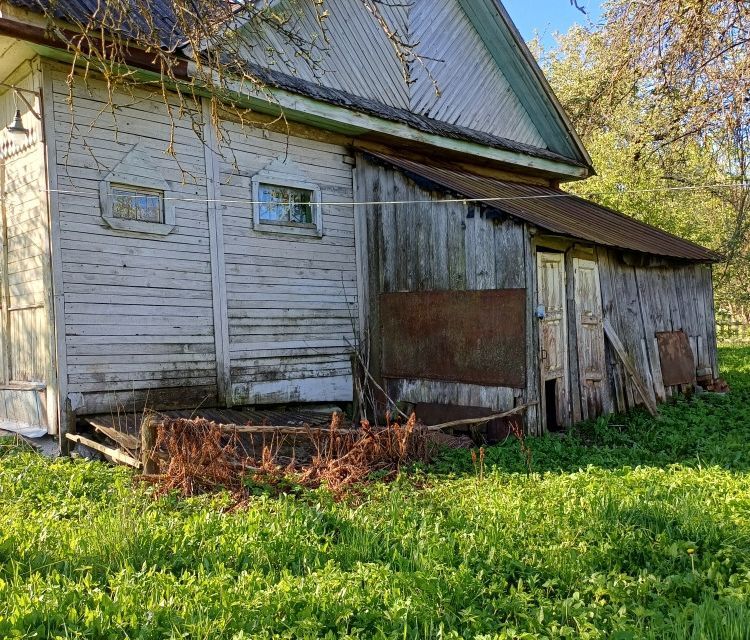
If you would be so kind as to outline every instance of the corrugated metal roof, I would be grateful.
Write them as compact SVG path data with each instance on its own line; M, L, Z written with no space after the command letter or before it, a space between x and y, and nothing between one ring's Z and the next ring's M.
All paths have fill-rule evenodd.
M486 200L486 206L554 233L602 245L662 256L694 261L711 262L720 260L721 256L715 252L639 221L609 208L570 194L556 188L503 181L483 176L440 162L425 164L380 153L367 151L370 156L438 186L473 200Z

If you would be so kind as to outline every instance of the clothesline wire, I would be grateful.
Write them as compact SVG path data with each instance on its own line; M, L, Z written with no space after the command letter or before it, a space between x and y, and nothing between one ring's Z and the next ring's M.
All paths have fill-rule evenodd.
M329 201L316 202L312 204L324 206L361 206L390 205L475 203L484 204L494 202L519 201L564 198L582 198L576 194L561 192L560 193L511 196L484 197L478 198L463 197L436 199L402 200ZM718 183L714 184L690 185L645 189L627 189L605 192L594 192L586 195L589 197L596 196L611 196L632 194L736 188L750 188L750 183ZM252 205L269 204L268 201L260 201L249 198L219 198L215 199L207 198L193 198L181 196L161 196L164 201L225 204L241 204ZM39 192L94 198L100 198L100 193L94 190L43 189ZM142 194L135 193L130 195L121 192L116 195L122 197L140 198L148 194L149 190ZM8 195L1 199L8 200ZM133 185L136 190L138 185ZM115 194L106 193L110 196Z

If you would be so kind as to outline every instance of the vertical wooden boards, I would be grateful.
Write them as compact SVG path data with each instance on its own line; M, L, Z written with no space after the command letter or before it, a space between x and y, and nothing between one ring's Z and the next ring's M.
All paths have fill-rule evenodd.
M526 287L525 257L526 231L524 226L508 219L503 220L495 219L493 221L495 284L497 288L522 288Z
M49 67L43 63L40 70L42 86L42 109L45 146L45 162L48 188L47 213L48 218L50 285L48 293L48 315L50 323L50 352L51 356L50 369L51 376L47 388L47 405L48 425L58 433L61 444L64 432L75 430L75 424L70 424L66 401L68 378L65 336L64 298L62 252L60 246L61 237L59 207L57 153L57 134L55 129L52 81Z
M656 404L649 389L642 379L637 365L618 336L608 319L605 319L603 324L605 334L609 340L622 362L629 375L634 386L651 415L656 415L657 411Z
M647 356L651 380L653 385L656 401L663 402L666 398L666 391L663 383L656 335L656 331L665 331L665 318L662 308L662 301L659 288L654 286L655 279L652 270L635 269L639 291L639 299L644 333L643 342Z
M676 262L670 265L646 266L627 266L614 250L599 248L599 258L605 318L609 319L644 382L645 392L652 392L655 401L662 401L679 392L679 387L664 387L656 333L685 330L694 354L698 377L704 369L708 375L716 375L711 364L706 364L710 347L716 352L715 327L713 317L713 293L709 266ZM640 394L632 389L629 382L622 390L622 375L616 362L609 362L617 409L622 411L638 403Z
M211 256L211 275L214 325L214 339L217 369L217 393L219 403L225 406L231 406L232 402L229 349L229 337L223 229L221 210L218 204L220 199L220 173L218 147L215 130L212 120L209 101L202 97L201 102L202 114L204 158L206 170L206 183L207 203Z
M577 340L578 382L580 386L581 415L582 419L590 419L612 410L605 360L605 347L599 271L596 261L573 257L575 320Z
M446 227L447 259L446 263L448 282L447 289L458 290L468 287L467 277L466 246L466 204L452 202L441 206L446 212L447 222Z
M523 225L523 248L525 283L527 290L527 334L526 341L527 383L525 391L525 403L536 403L527 410L524 416L526 432L535 435L541 435L543 428L541 408L540 378L539 361L540 363L539 323L535 317L534 310L538 302L537 261L532 237L531 228L527 225Z
M501 221L484 216L478 207L459 202L441 202L451 198L446 194L427 190L399 172L360 155L357 159L357 200L370 203L364 206L368 228L368 262L370 290L370 324L372 341L371 370L380 370L380 310L377 303L378 294L411 291L470 290L505 288L525 289L527 238L524 226L508 220ZM527 389L514 389L420 379L390 380L387 387L394 397L415 402L459 402L498 409L512 406L514 399L520 401L534 383L527 381ZM528 413L532 424L536 425L536 412L533 406ZM392 205L380 201L409 203ZM529 312L528 302L524 313Z
M585 371L579 371L580 364L579 350L585 348L585 339L579 340L579 335L581 328L579 320L580 311L578 301L577 285L579 285L575 267L576 259L573 258L571 250L565 252L565 264L566 320L568 332L567 338L568 350L568 373L570 394L571 414L572 423L575 423L588 418L588 412L582 400L582 393L585 399L586 390L583 386Z

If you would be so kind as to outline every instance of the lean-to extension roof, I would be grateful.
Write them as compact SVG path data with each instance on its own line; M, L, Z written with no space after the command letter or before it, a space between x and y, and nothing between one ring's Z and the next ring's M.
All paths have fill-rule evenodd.
M714 262L720 259L720 255L708 249L651 226L611 209L552 187L509 182L483 176L440 162L425 164L368 150L367 154L376 160L398 168L418 181L449 191L467 199L483 201L485 206L539 227L549 232L601 245L665 257L702 262Z

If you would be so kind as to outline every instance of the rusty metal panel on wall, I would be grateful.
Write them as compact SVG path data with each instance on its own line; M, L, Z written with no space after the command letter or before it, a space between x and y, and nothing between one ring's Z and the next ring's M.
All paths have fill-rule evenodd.
M656 332L656 337L658 345L663 383L666 387L681 384L694 384L696 380L696 368L693 354L687 334L683 330L668 332Z
M522 289L468 291L429 291L386 293L380 295L383 374L391 378L419 378L517 388L524 388L526 379L526 291Z

